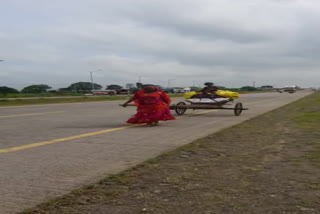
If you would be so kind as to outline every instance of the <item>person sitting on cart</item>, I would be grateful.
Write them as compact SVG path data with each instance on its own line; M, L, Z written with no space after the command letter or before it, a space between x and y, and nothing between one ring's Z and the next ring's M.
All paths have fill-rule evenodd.
M199 92L202 92L204 94L215 94L216 91L218 91L218 87L213 84L215 83L209 82L208 82L204 84L206 86Z
M215 83L209 82L208 82L204 84L206 86L201 90L199 91L200 93L193 96L191 97L194 98L211 98L211 99L213 98L220 97L215 94L219 89L218 87L213 84Z

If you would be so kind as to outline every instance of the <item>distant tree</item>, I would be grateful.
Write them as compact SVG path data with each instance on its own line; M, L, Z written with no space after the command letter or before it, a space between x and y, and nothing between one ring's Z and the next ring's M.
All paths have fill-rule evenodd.
M189 87L191 91L200 91L202 89L199 87L191 86Z
M273 86L269 85L265 85L260 87L262 89L273 89Z
M0 94L4 94L15 93L19 93L19 91L13 88L12 88L5 86L0 86Z
M92 83L90 82L79 82L71 84L68 88L69 89L72 91L80 91L78 92L85 91L91 91L92 89ZM98 84L94 83L94 88L95 90L99 90L102 89L102 86Z
M106 89L111 90L118 90L124 88L122 86L114 84L110 84L112 85L108 85L106 88Z
M70 88L60 88L56 91L64 93L65 92L71 92Z
M57 94L61 95L73 93L72 92L69 88L60 88L57 90Z
M250 86L243 86L245 87L241 87L240 90L243 91L257 91L258 89L254 87Z
M44 93L48 91L50 88L51 90L51 87L47 85L43 84L38 84L40 85L31 85L24 88L23 88L21 92L24 93Z

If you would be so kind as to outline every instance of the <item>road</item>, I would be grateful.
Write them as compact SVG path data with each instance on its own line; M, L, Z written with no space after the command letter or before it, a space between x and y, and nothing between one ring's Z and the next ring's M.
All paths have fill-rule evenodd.
M49 199L69 192L75 188L98 180L110 174L119 172L160 154L220 130L284 105L307 95L312 92L301 91L293 94L266 93L242 95L240 99L249 110L238 117L234 116L232 111L188 111L186 115L181 117L174 121L162 123L158 127L136 126L129 126L124 123L135 111L134 107L123 108L119 107L120 101L97 102L16 107L0 107L0 193L1 197L0 206L0 214L15 213Z

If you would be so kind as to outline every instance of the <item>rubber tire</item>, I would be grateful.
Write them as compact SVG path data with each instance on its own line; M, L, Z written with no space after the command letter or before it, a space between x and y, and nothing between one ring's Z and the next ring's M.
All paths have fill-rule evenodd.
M235 117L236 116L240 116L243 110L243 104L241 103L236 103L234 110Z
M186 112L187 108L186 107L186 103L184 102L180 102L178 103L177 103L175 107L175 111L177 115L182 115Z

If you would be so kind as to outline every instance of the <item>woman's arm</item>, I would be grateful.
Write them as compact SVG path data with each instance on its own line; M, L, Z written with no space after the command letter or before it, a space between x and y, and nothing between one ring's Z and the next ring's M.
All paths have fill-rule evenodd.
M123 104L122 105L123 107L127 107L128 104L135 100L135 97L133 97L131 98Z
M160 96L161 96L162 101L169 105L171 103L171 99L170 99L169 95L165 94L167 93L162 92Z

